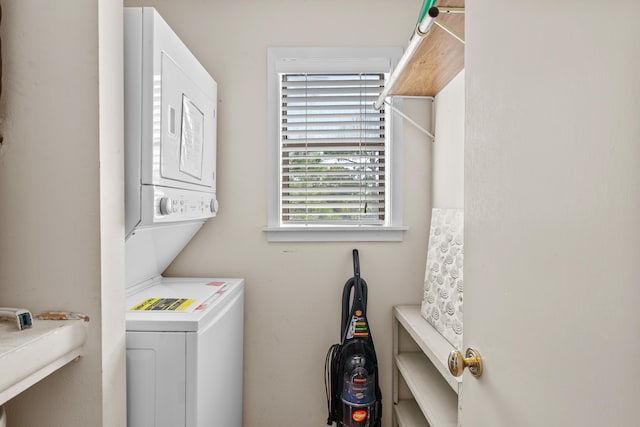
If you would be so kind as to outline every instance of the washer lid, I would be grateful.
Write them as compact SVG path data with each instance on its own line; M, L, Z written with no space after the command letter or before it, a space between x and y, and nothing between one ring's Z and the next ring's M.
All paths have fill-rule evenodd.
M126 317L127 331L197 331L205 324L214 320L218 315L222 315L226 308L235 297L243 293L244 279L214 278L162 278L159 282L141 289L134 290L126 297Z

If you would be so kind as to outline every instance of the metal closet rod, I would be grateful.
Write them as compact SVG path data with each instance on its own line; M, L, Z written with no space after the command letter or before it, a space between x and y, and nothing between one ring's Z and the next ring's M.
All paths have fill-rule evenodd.
M423 39L428 34L431 27L434 23L458 40L464 43L463 39L441 23L436 22L435 19L440 13L464 13L464 8L442 7L431 7L428 12L421 21L417 24L413 34L410 39L409 44L403 55L400 59L396 67L391 74L382 92L374 104L374 109L380 109L384 103L385 99L396 84L399 77L408 63L414 55Z

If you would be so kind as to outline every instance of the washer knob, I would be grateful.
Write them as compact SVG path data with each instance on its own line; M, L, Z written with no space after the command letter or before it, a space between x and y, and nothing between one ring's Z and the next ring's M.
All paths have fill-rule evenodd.
M210 204L210 211L215 214L216 213L217 213L219 207L217 199L211 199Z
M171 198L167 197L162 197L160 200L159 207L161 216L162 215L168 215L172 213L173 211L173 203Z

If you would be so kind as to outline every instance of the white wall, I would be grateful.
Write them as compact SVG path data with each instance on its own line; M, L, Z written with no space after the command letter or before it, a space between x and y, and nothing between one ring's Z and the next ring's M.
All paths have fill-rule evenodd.
M121 3L109 0L65 0L50 2L31 0L5 1L2 5L3 92L1 102L3 144L0 153L0 304L26 307L35 313L48 309L78 311L90 315L86 355L26 391L8 403L9 425L124 426L124 325L121 308L123 304L123 257L122 148Z
M268 243L262 230L267 220L267 121L266 48L272 46L406 46L421 5L413 0L393 2L379 0L277 1L129 1L124 4L154 6L217 80L219 86L218 147L220 215L206 225L168 270L169 275L206 275L241 276L247 278L245 344L244 427L326 425L326 408L323 379L324 358L328 347L339 340L340 301L343 284L352 275L351 248L359 248L362 272L369 285L369 315L380 363L386 426L391 412L391 306L400 303L419 303L421 299L430 209L430 142L410 125L405 125L404 158L405 168L404 223L410 227L402 243ZM429 115L425 108L415 107L412 117Z
M434 130L436 138L433 147L433 208L464 208L464 122L465 118L464 87L464 69L444 88L435 96L434 106L435 123Z
M102 426L120 427L126 425L126 351L125 321L122 311L125 304L123 287L125 266L124 259L124 124L123 107L124 103L123 84L123 17L121 0L98 0L99 98L100 221L101 303L102 330L101 352L102 368L101 366Z

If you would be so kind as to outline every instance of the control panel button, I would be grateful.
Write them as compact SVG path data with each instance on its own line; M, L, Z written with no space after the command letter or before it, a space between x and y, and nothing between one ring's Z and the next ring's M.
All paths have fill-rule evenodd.
M168 215L174 212L174 208L173 203L171 198L167 197L162 197L160 200L159 207L161 215Z

